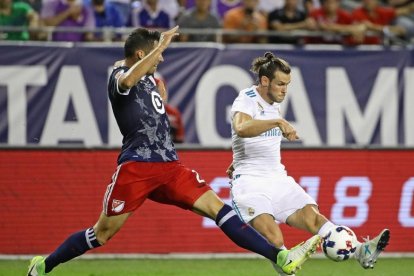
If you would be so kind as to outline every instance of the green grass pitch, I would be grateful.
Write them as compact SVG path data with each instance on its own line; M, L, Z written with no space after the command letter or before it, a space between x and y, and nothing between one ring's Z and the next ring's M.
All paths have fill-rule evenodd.
M92 260L80 259L63 264L56 268L50 275L63 276L112 276L116 275L129 276L244 276L257 276L276 275L269 262L263 259L215 259L211 260L199 259L190 260L176 259L163 259L159 260L147 259L118 259ZM364 270L353 260L341 263L337 263L324 259L312 259L305 263L302 270L296 275L319 276L365 276L363 275L381 276L414 275L414 259L406 258L393 258L391 259L380 259L377 264L375 269L371 270ZM18 261L0 260L0 276L10 276L25 275L29 261L17 260Z

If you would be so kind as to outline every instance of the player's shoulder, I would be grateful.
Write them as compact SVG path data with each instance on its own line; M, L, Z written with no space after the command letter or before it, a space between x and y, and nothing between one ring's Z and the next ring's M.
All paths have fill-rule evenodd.
M122 75L123 73L128 71L129 69L129 67L123 66L118 66L115 64L112 69L111 77L113 77L117 79L121 73Z
M247 88L240 91L238 97L241 100L250 101L252 102L257 101L258 97L257 95L257 91L254 86Z

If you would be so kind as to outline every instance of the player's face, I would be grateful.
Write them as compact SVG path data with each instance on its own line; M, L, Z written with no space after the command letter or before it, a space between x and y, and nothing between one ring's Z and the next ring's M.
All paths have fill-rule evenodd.
M274 102L281 103L284 99L286 95L287 91L287 87L291 80L291 78L290 74L287 74L280 71L276 71L273 79L268 87L268 90L267 95L270 100Z
M159 63L164 61L162 54L161 54L159 59L157 63L149 70L148 74L154 74L156 72L157 68L157 67ZM148 52L150 52L158 45L158 41L154 41L154 45L152 49Z

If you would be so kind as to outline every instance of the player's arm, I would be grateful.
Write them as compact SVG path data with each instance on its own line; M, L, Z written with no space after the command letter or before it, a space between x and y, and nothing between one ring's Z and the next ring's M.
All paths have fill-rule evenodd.
M244 138L255 137L266 131L274 128L279 127L282 132L284 137L291 141L299 139L293 126L289 124L286 120L282 119L266 120L258 120L254 119L249 115L245 113L241 112L237 112L233 118L233 126L235 131L238 136Z
M131 88L154 66L158 63L164 50L168 47L171 42L172 38L178 35L178 26L175 27L167 31L161 33L161 36L159 42L155 48L141 59L134 64L128 71L122 74L119 78L118 82L121 89L126 90Z

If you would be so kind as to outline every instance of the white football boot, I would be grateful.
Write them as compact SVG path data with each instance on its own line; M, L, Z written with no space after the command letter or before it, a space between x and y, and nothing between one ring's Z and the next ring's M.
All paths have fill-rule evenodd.
M380 234L370 241L368 236L363 243L358 246L355 253L355 257L360 264L364 269L373 268L376 262L378 257L388 244L390 237L390 231L387 229L383 229Z

